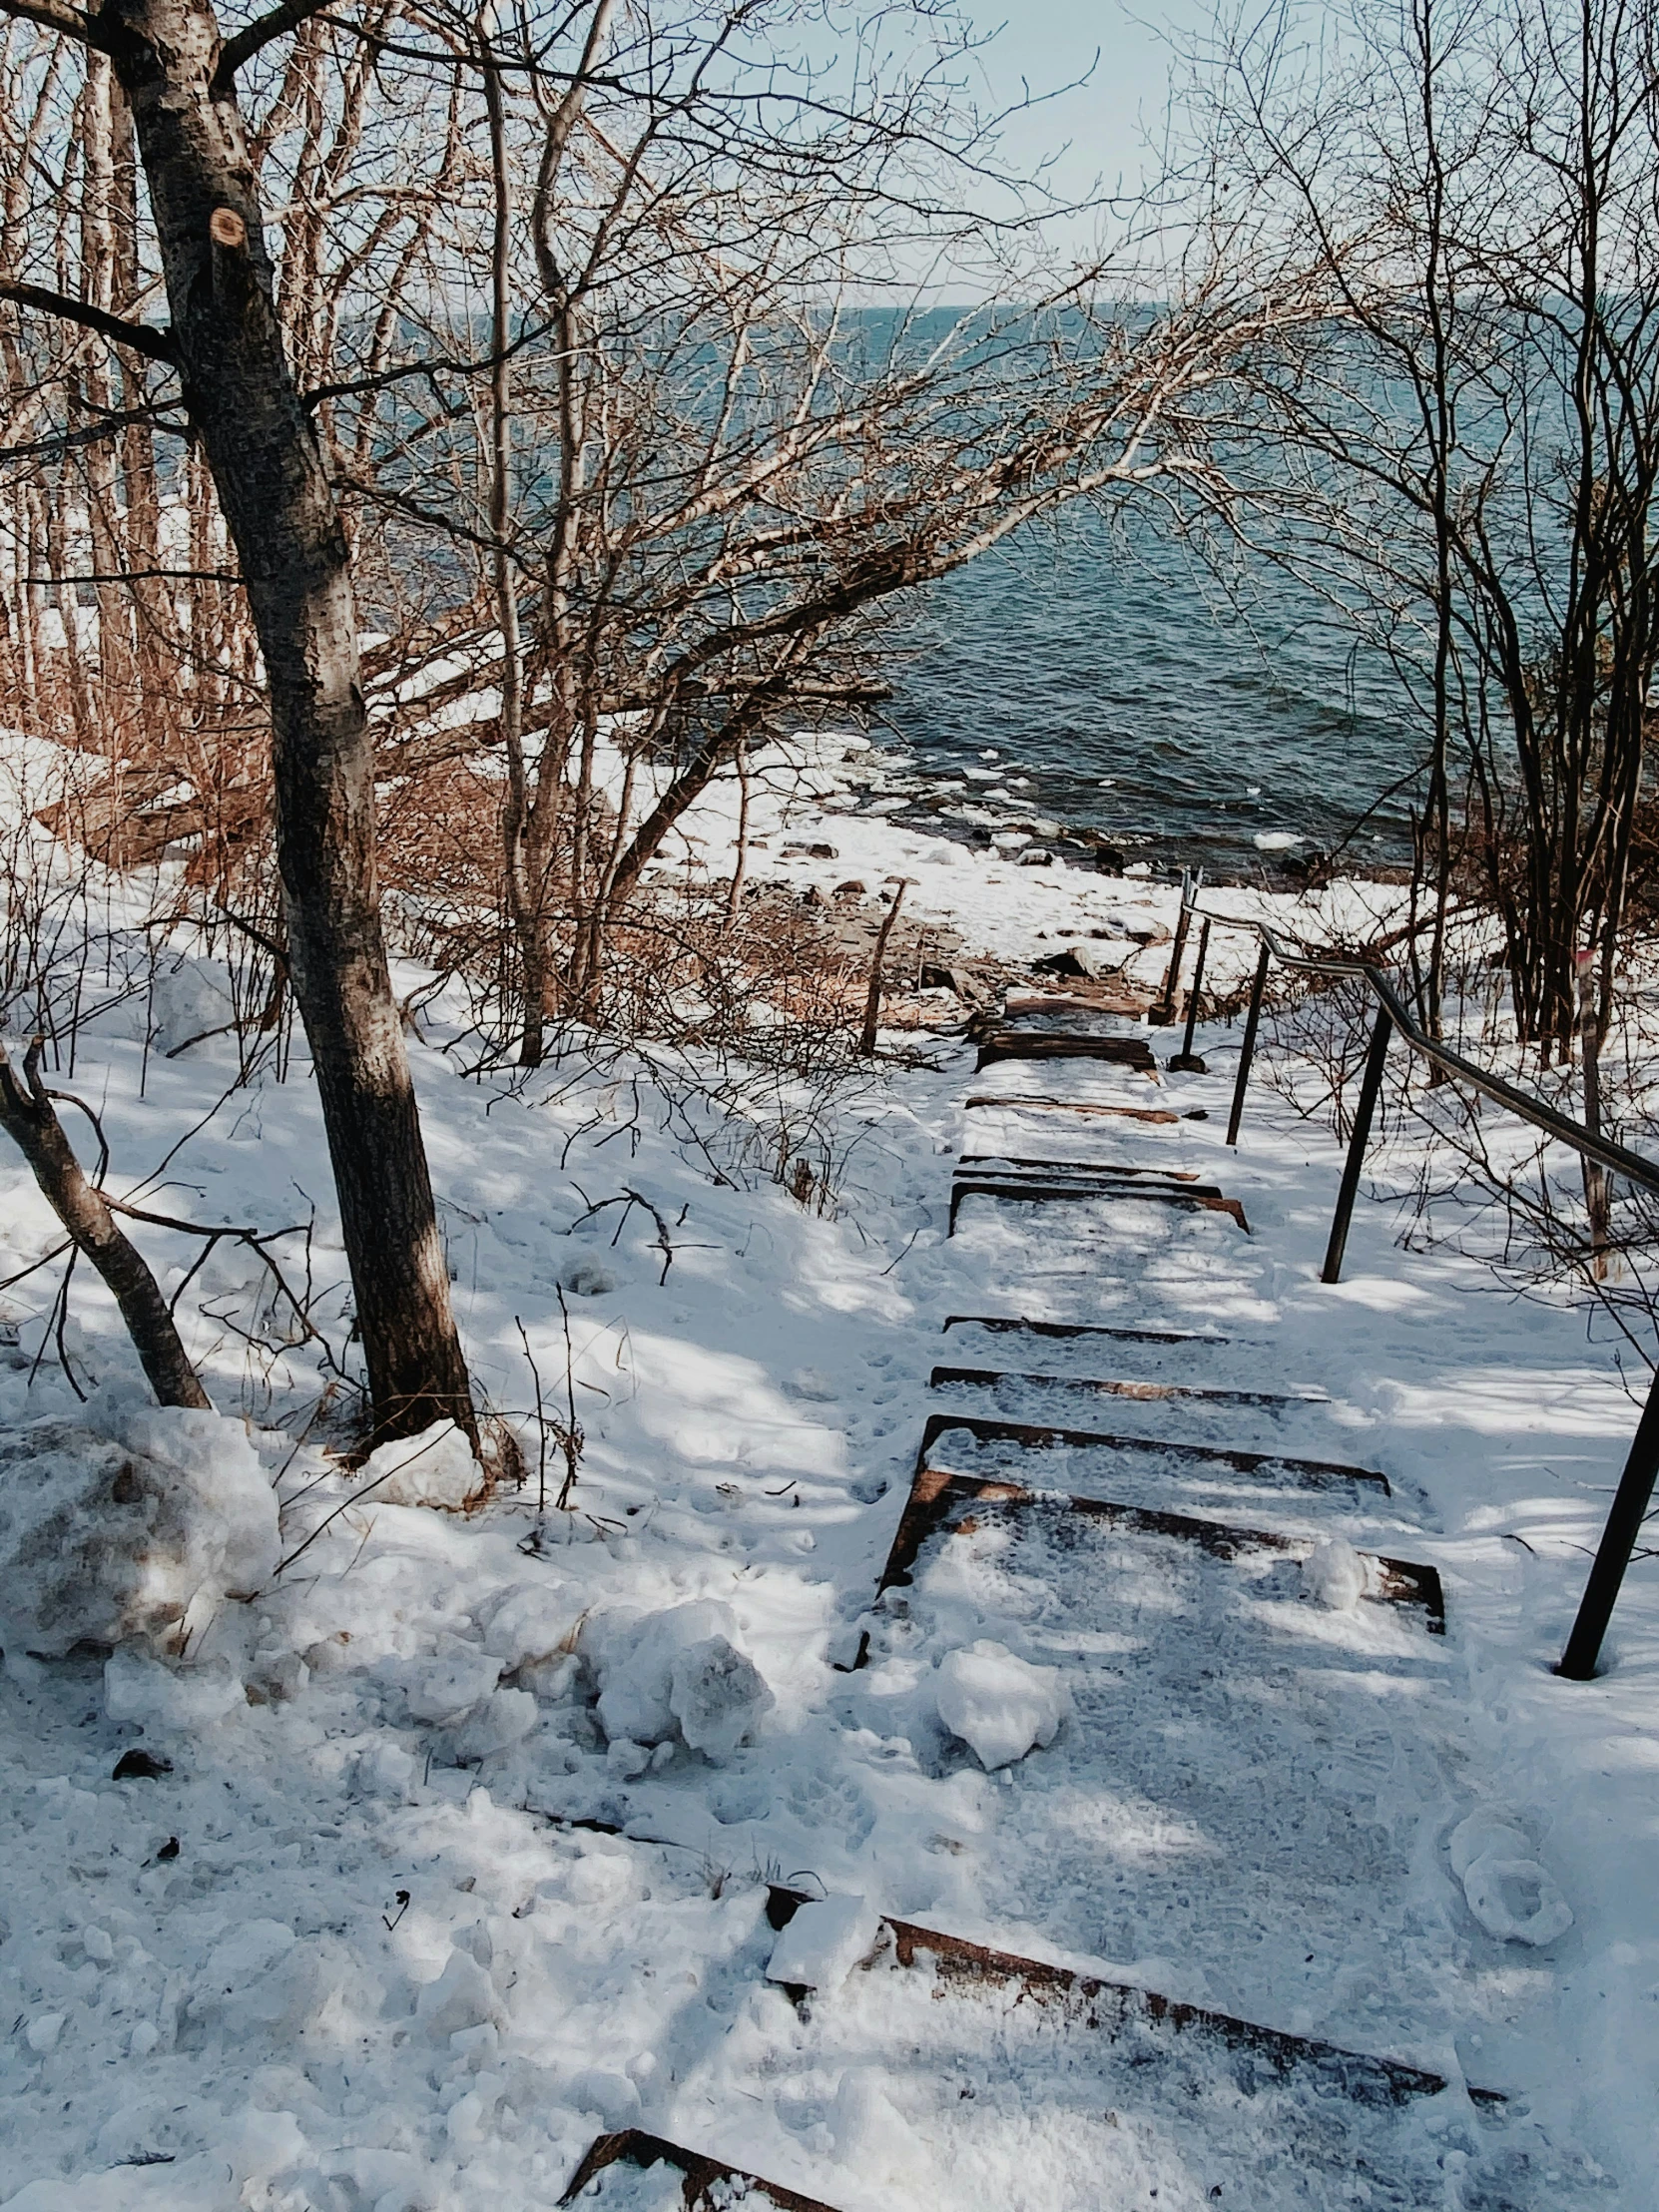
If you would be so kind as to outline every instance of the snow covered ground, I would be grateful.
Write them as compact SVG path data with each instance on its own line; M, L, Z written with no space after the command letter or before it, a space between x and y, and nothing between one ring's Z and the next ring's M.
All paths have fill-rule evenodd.
M567 1350L585 1445L570 1513L509 1493L473 1515L389 1501L383 1461L353 1478L281 1423L318 1388L314 1347L275 1347L283 1323L245 1248L222 1244L179 1305L224 1424L150 1428L112 1306L77 1276L65 1340L83 1404L46 1346L55 1270L4 1293L0 1416L9 1445L163 1455L243 1500L254 1454L282 1504L277 1569L193 1611L185 1661L33 1656L9 1629L0 1692L0 2205L11 2211L430 2212L551 2206L599 2130L638 2124L853 2212L1170 2205L1522 2207L1659 2205L1659 1589L1651 1560L1634 1566L1597 1683L1551 1676L1636 1412L1612 1356L1569 1311L1502 1300L1475 1262L1396 1249L1390 1211L1362 1202L1341 1288L1317 1281L1341 1159L1328 1132L1258 1087L1237 1156L1221 1144L1238 1030L1199 1034L1209 1076L1001 1066L975 1079L967 1045L942 1041L933 1068L890 1070L845 1108L851 1144L832 1215L716 1166L643 1079L564 1064L526 1087L464 1081L444 1053L441 1005L415 1063L461 1319L479 1386L535 1449L530 1347L548 1411L563 1416ZM75 1086L101 1106L118 1191L150 1175L159 1209L273 1232L315 1218L308 1263L336 1349L345 1280L304 1070L237 1091L226 1041L147 1061L128 1006L81 1038ZM1352 1462L1387 1475L1391 1495L1076 1450L1021 1454L1020 1480L1289 1534L1293 1552L1232 1564L1129 1528L1079 1533L1059 1508L999 1509L923 1550L912 1585L871 1608L929 1411L952 1409ZM1174 913L1170 887L1004 861L846 813L832 763L807 798L780 788L753 869L800 885L909 873L914 904L1000 957L1113 941L1146 978L1163 968L1117 925ZM1381 2110L1295 2079L1252 2082L1201 2043L1121 2036L896 1962L880 1914L1442 2073L1443 2094ZM985 1092L1152 1103L1209 1116L1064 1136L1075 1155L1197 1173L1243 1200L1250 1224L1157 1205L966 1207L945 1236L955 1154L1060 1149L1040 1114L963 1108ZM809 1998L770 1978L769 1883L846 1901L819 1932ZM1344 1581L1368 1550L1434 1565L1445 1587L1446 1636ZM45 1252L54 1227L19 1160L0 1153L0 1275ZM1017 1339L943 1325L975 1313L1166 1330L1199 1346ZM1326 1397L1325 1406L1089 1397L1074 1382L1109 1378ZM614 2168L596 2186L611 2205L677 2203L679 2183ZM1072 1377L1055 1384L927 1384L939 1364ZM240 1521L203 1574L233 1590L259 1543ZM144 1230L157 1271L177 1283L197 1245ZM932 1455L968 1475L992 1463L957 1430ZM731 826L711 811L699 854L718 877ZM1501 2123L1463 2085L1506 2093Z

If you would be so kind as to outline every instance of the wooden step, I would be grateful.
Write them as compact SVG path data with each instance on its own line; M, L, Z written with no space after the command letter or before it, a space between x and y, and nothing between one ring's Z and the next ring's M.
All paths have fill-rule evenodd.
M1331 1399L1309 1393L1271 1392L1127 1379L1102 1379L1054 1375L1037 1372L942 1366L932 1369L928 1387L937 1388L953 1384L988 1387L1002 1382L1059 1387L1142 1401L1193 1400L1209 1405L1242 1405L1273 1408L1292 1406L1330 1406Z
M978 1071L1003 1060L1031 1060L1088 1059L1131 1068L1157 1082L1159 1078L1156 1061L1149 1045L1142 1038L1101 1035L1086 1032L1030 1030L1011 1026L988 1029L980 1040L976 1065Z
M939 1532L970 1533L977 1525L976 1510L1002 1508L1063 1511L1094 1521L1195 1544L1211 1556L1228 1562L1268 1553L1304 1559L1315 1549L1314 1540L1104 1500L1028 1489L1011 1482L957 1474L946 1468L929 1465L917 1476L876 1591L906 1585L923 1544ZM1421 1608L1428 1633L1445 1634L1444 1596L1436 1568L1375 1553L1363 1553L1377 1567L1378 1588L1363 1601Z
M827 2203L637 2128L602 2134L588 2148L558 2203L569 2207L601 2171L619 2162L643 2169L666 2162L683 2176L682 2193L687 2212L723 2212L723 2207L749 2201L757 2191L782 2212L837 2212Z
M924 1965L939 1982L974 1992L1016 1989L1020 1998L1064 2011L1076 2025L1113 2038L1133 2026L1213 2042L1233 2053L1245 2054L1263 2067L1260 2079L1239 2078L1244 2091L1311 2070L1324 2088L1369 2106L1396 2108L1418 2097L1439 2095L1448 2086L1444 2075L1402 2060L1366 2053L1172 1998L1138 1984L1122 1983L974 1942L945 1932L883 1915L893 1959L901 1969ZM769 1889L768 1922L781 1930L810 1899L809 1894L773 1884ZM1470 2099L1490 2109L1508 2102L1501 2091L1469 2087Z
M954 1235L961 1204L969 1197L980 1197L1003 1203L1094 1203L1127 1200L1223 1213L1233 1218L1247 1235L1251 1232L1241 1201L1225 1197L1216 1186L1195 1185L1165 1186L1150 1182L1131 1182L1127 1178L1086 1183L1074 1181L1040 1182L1033 1179L958 1176L953 1180L946 1235Z
M1299 1486L1320 1490L1344 1483L1368 1486L1383 1497L1391 1495L1389 1482L1383 1473L1347 1463L1225 1446L1193 1444L1180 1439L1125 1435L953 1411L932 1413L926 1419L915 1465L916 1474L926 1465L930 1449L939 1436L952 1428L965 1431L981 1442L1008 1442L1022 1449L1044 1449L1056 1446L1165 1454L1227 1467L1249 1475L1269 1468L1285 1470Z
M1013 1112L1047 1112L1093 1117L1125 1118L1148 1124L1167 1125L1179 1123L1185 1116L1172 1109L1155 1109L1095 1102L1072 1102L1044 1097L1021 1095L978 1094L969 1096L964 1103L963 1111L1002 1110Z

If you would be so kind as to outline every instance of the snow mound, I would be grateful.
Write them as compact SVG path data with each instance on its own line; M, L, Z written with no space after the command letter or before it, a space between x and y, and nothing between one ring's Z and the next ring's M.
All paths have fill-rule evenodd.
M1473 1813L1457 1826L1447 1843L1453 1872L1461 1882L1469 1911L1482 1928L1497 1939L1536 1947L1553 1941L1574 1924L1574 1915L1549 1873L1534 1857L1531 1841L1521 1830L1491 1813Z
M600 1683L598 1717L608 1742L648 1747L678 1738L716 1762L729 1758L775 1704L770 1687L737 1643L739 1631L731 1609L715 1600L699 1600L644 1616L618 1610L592 1619L583 1626L579 1647Z
M1031 1749L1048 1747L1071 1706L1059 1669L1033 1665L1013 1655L1000 1643L981 1639L966 1649L949 1653L939 1665L935 1693L938 1716L951 1733L967 1743L987 1771L1022 1759Z
M835 1990L875 1946L880 1927L879 1917L860 1895L839 1895L803 1904L779 1936L766 1971L766 1978L780 1984L824 1990Z
M466 1504L481 1486L483 1476L467 1438L452 1421L438 1421L412 1438L400 1439L379 1446L363 1463L356 1492L384 1503L458 1508Z
M226 1595L256 1590L274 1570L277 1555L276 1501L242 1422L207 1411L148 1407L127 1412L114 1435L71 1420L47 1418L0 1439L0 1645L60 1657L81 1641L114 1646L134 1637L160 1641L175 1633L192 1607L210 1612Z
M1301 1566L1301 1581L1304 1594L1329 1610L1351 1611L1365 1595L1368 1585L1366 1562L1353 1546L1340 1537L1332 1536L1318 1543Z

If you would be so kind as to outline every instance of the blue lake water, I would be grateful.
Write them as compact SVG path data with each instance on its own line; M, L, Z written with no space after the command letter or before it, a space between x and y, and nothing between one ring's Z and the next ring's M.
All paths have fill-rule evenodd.
M1159 871L1202 864L1213 879L1277 878L1287 858L1335 848L1368 810L1376 810L1349 847L1344 865L1396 864L1409 856L1407 795L1382 799L1419 760L1423 743L1392 674L1318 604L1279 576L1260 577L1246 594L1247 620L1190 549L1140 530L1131 538L1093 516L1035 534L1011 553L988 556L934 589L900 629L886 734L926 795L916 812L969 835L973 828L938 808L1094 830ZM941 797L941 781L965 788Z

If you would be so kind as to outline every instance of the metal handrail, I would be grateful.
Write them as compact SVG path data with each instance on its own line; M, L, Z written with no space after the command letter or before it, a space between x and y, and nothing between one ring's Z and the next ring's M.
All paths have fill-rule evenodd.
M1385 973L1368 960L1317 957L1290 951L1268 923L1199 909L1195 895L1190 904L1209 921L1256 932L1263 944L1252 987L1226 1142L1236 1146L1256 1042L1267 975L1273 958L1300 971L1361 979L1379 1002L1322 1277L1328 1285L1338 1282L1390 1037L1396 1028L1414 1052L1606 1170L1659 1197L1659 1164L1592 1131L1424 1033ZM1606 1630L1659 1476L1659 1373L1656 1369L1573 1627L1556 1672L1571 1680L1593 1678Z

